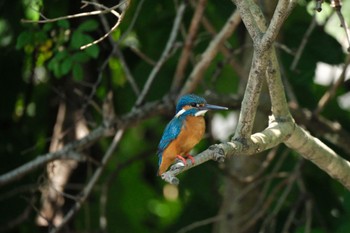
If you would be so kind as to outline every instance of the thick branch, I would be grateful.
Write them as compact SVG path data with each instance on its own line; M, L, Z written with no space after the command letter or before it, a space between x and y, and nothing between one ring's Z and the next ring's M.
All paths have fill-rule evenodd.
M273 16L267 30L266 31L263 36L260 44L259 45L260 49L264 51L271 47L272 44L275 40L280 30L280 29L288 15L287 13L288 11L289 0L279 0Z
M217 160L215 161L223 162L225 158L228 158L237 155L244 155L249 156L266 150L276 146L281 143L289 137L294 128L294 122L275 122L272 117L272 121L266 129L261 132L253 134L243 144L240 140L235 140L231 142L223 143L211 146L206 150L194 157L195 162L193 165L191 160L188 159L186 165L183 165L181 162L173 165L171 169L163 174L162 173L162 178L166 181L173 184L178 184L179 180L175 176L191 168L199 165L210 160Z
M350 191L350 163L338 155L331 149L326 145L318 139L314 137L307 132L299 126L296 126L294 132L288 140L286 140L285 144L299 153L305 158L312 162L332 177L337 180L342 184Z
M242 0L233 0L237 7L243 22L245 25L255 45L256 44L260 41L262 35L262 31L259 30L259 26L254 18L250 8L251 8L253 4L256 4L252 1Z
M272 109L272 114L273 112L274 117L279 118L291 118L285 94L281 77L281 71L280 73L279 63L277 59L276 52L274 48L271 48L269 52L269 65L267 71L267 81L270 97Z
M259 104L259 99L263 81L265 75L264 71L267 65L267 59L262 57L257 57L257 53L254 53L252 64L250 71L249 77L244 96L242 103L242 107L240 112L239 121L237 125L233 140L247 138L251 135L254 121L258 104Z

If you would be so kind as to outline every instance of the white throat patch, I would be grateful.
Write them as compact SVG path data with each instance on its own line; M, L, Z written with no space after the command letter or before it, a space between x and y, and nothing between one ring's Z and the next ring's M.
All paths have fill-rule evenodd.
M181 116L186 110L185 109L181 109L175 116L177 118Z
M195 113L196 118L198 116L204 116L205 114L208 110L201 110ZM181 116L185 111L186 113L186 110L185 109L181 109L175 116L177 118Z
M208 110L203 110L199 111L196 113L195 112L195 116L204 116L205 114Z

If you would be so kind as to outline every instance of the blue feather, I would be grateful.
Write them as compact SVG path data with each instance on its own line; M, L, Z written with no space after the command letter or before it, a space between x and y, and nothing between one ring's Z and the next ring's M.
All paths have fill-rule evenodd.
M184 118L177 118L175 117L169 122L165 129L162 137L158 146L158 151L159 165L160 165L162 160L162 156L164 151L173 140L177 138L177 137L180 133Z
M158 164L160 165L162 161L162 156L164 151L168 146L171 142L177 138L181 131L181 129L187 116L194 116L197 111L199 110L195 109L190 109L188 110L178 117L174 117L168 124L165 129L162 137L158 146L158 150L157 154L159 159Z

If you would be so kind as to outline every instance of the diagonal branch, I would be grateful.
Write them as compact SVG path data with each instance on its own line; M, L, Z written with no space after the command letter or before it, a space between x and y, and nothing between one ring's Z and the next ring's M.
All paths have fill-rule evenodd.
M177 14L174 22L173 25L171 33L165 48L162 53L161 57L160 58L152 70L136 102L135 106L140 106L144 100L149 91L154 80L161 67L162 67L168 57L173 46L180 27L183 16L186 8L186 4L182 3L179 7L177 11Z
M204 72L218 52L219 49L223 42L225 42L229 36L231 36L241 21L240 18L239 13L236 9L231 15L221 30L217 35L210 43L206 50L203 53L200 60L193 69L179 95L183 95L194 91L200 81L203 77Z
M57 159L73 159L78 160L83 158L78 157L75 151L80 151L88 146L106 134L107 130L104 126L100 126L102 127L97 128L93 131L83 138L72 143L68 144L58 151L49 153L39 156L35 159L11 171L0 176L0 187L23 177L32 171L47 164L47 163Z
M96 184L104 169L106 165L120 141L124 132L124 130L118 130L114 137L112 142L107 151L102 159L101 164L101 166L97 168L92 177L88 183L84 188L79 197L79 198L74 205L68 212L64 217L60 225L50 230L50 233L56 233L58 232L68 223L81 207L82 205L86 200L90 194L93 188Z
M262 86L264 79L264 71L267 64L266 54L264 57L258 57L257 53L254 52L252 64L249 75L248 81L244 95L242 103L242 107L240 112L239 119L234 136L232 140L243 140L251 135L253 127L253 123L255 118L256 113Z
M260 49L264 51L268 49L274 42L285 20L288 16L287 12L290 12L290 9L288 8L290 0L279 0L270 23L259 44Z
M172 165L171 169L162 175L162 179L173 184L178 184L179 180L175 177L181 173L210 160L215 160L221 162L225 159L237 155L250 156L274 147L283 142L289 147L299 153L305 158L311 161L349 190L350 190L350 162L342 158L326 145L316 138L312 136L295 123L290 121L280 122L273 120L266 129L261 132L251 135L244 144L239 141L235 141L213 145L193 158L195 162L193 165L191 160L187 160L187 165L179 164Z
M253 41L254 45L255 45L260 41L262 34L263 33L259 30L259 26L254 18L254 16L251 11L251 6L256 4L252 1L242 0L232 0L235 4L246 27L248 32L250 35Z
M290 121L288 122L279 122L275 121L272 116L269 126L261 132L256 133L252 135L243 143L239 140L236 140L211 146L206 150L194 157L195 162L193 165L191 160L187 159L187 163L184 167L180 164L176 164L168 171L162 174L162 178L169 183L178 184L178 180L175 176L191 168L199 165L210 160L214 160L222 162L227 158L237 155L243 155L247 156L255 154L266 150L274 147L281 143L289 137L294 128L294 123Z
M289 147L302 155L303 157L312 162L336 180L338 180L342 184L350 191L350 162L342 158L326 145L318 139L311 135L306 131L299 126L296 125L295 129L293 133L290 138L286 140L285 144Z
M185 70L191 54L191 50L198 31L199 26L201 18L202 18L207 1L208 0L199 0L190 25L187 37L184 44L179 60L175 73L174 78L172 84L171 91L175 93L179 88L183 80L185 74Z

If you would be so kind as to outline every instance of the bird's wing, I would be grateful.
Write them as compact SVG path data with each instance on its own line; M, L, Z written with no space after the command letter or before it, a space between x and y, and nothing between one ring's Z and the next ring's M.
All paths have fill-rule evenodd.
M162 137L158 146L158 152L157 152L159 159L159 164L161 163L162 159L162 155L164 151L167 147L173 140L177 138L177 137L180 133L182 125L182 119L178 118L173 118L168 124L165 129Z

